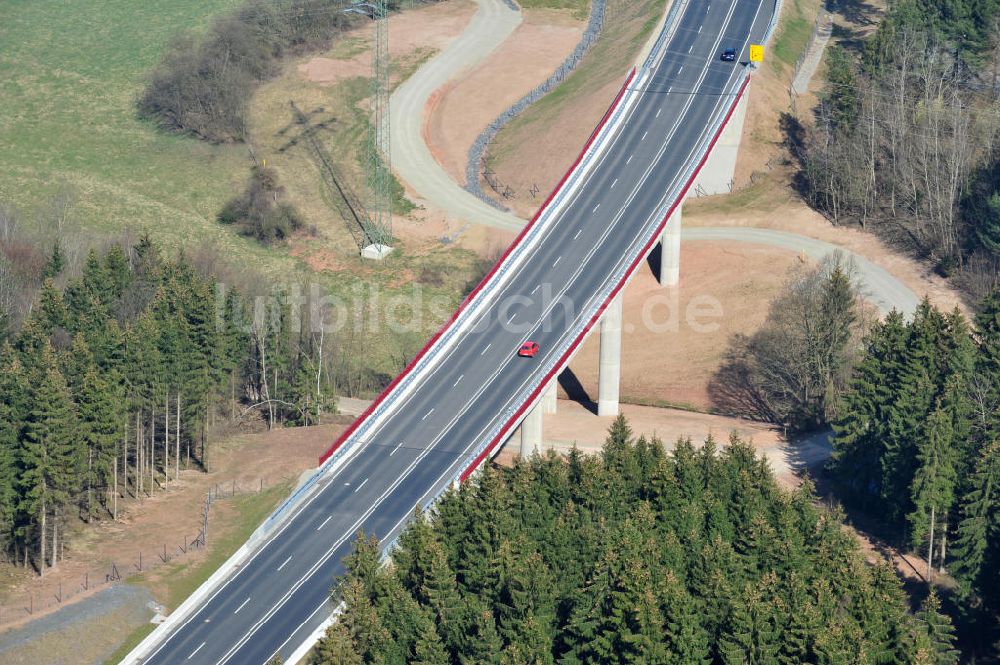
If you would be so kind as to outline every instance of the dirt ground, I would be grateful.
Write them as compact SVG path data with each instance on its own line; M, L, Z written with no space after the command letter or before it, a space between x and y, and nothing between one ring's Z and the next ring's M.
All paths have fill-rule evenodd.
M462 32L476 10L476 5L470 0L450 0L394 14L389 23L389 56L394 61L407 60L417 52L436 51L441 49ZM354 77L371 77L372 29L367 25L350 32L336 44L332 52L322 57L314 57L298 66L298 71L307 80L324 85L331 85L344 79Z
M633 1L614 0L608 4L608 17L601 37L591 48L583 63L560 87L502 130L490 147L487 162L502 184L514 190L514 197L504 202L522 217L530 217L569 167L619 91L629 68L645 42L648 31L653 28L649 18L662 12L663 2L656 0ZM487 192L490 186L484 182L483 187Z
M435 92L424 111L424 136L431 153L457 183L464 184L468 150L482 130L503 111L549 77L572 51L582 34L584 25L567 11L545 10L524 10L523 21L509 38L482 63L464 76L459 77Z
M295 235L289 244L289 252L314 271L345 273L368 279L375 268L359 259L352 231L356 232L353 221L346 217L340 197L323 176L302 129L290 107L290 101L307 117L309 126L334 160L338 179L357 197L365 196L361 155L364 117L367 112L372 38L370 27L361 27L337 39L328 52L291 63L281 74L260 88L253 98L250 122L256 156L276 168L289 202L294 203L311 233ZM393 15L390 25L391 84L396 84L461 34L477 8L471 0L450 0L404 11ZM445 245L454 245L486 254L494 245L504 246L513 236L486 229L472 228L419 206L406 215L394 214L393 233L399 240L397 258L403 255L406 266L418 268L422 256L447 249Z
M91 592L101 589L113 563L124 578L137 571L141 552L145 571L159 563L165 545L171 558L179 554L178 545L192 541L199 533L207 491L216 485L223 494L235 486L240 493L296 480L304 470L315 467L319 456L352 419L338 416L328 425L240 435L215 443L210 451L212 472L182 471L179 481L141 501L119 500L119 522L102 522L91 528L78 524L65 553L67 558L43 577L5 565L3 573L8 581L0 596L0 604L8 608L0 620L4 626L21 623L30 617L17 609L33 596L36 610L30 619L39 616L38 608L48 612L59 606L51 601L60 594L78 600L90 595L81 588L87 581ZM212 522L214 536L222 536L233 508L224 501L213 505ZM207 552L191 549L184 557L185 562L197 562Z
M706 384L720 364L729 339L736 333L748 334L756 331L765 319L770 300L778 294L792 269L804 265L799 256L790 252L752 244L698 241L683 243L681 249L681 281L677 287L661 288L648 266L642 266L624 290L621 395L623 401L681 405L701 409L710 408ZM592 334L584 341L569 366L579 385L575 397L597 401L599 334ZM565 379L560 394L567 396L566 386L573 384Z

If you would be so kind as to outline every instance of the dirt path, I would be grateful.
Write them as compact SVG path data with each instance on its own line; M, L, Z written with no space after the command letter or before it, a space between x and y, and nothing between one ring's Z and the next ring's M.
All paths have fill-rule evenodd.
M802 235L768 229L737 227L690 227L682 229L682 239L686 241L731 241L753 243L783 249L806 256L817 263L830 254L839 252L854 265L857 277L862 282L862 291L868 300L877 306L883 315L894 309L909 315L914 311L919 303L919 295L881 266L859 254L832 243ZM682 274L684 269L684 262L682 249Z
M506 109L548 78L573 50L583 33L584 24L562 11L525 9L521 23L500 45L474 68L452 79L433 92L424 110L424 138L431 152L455 183L464 186L469 149L482 131ZM478 101L473 106L468 103L471 98Z
M504 229L517 229L525 222L511 214L501 213L462 190L455 181L461 167L455 158L462 139L469 140L475 136L462 128L450 129L444 118L484 115L480 108L496 105L483 102L484 85L480 71L448 88L448 82L477 63L489 57L491 52L508 57L514 47L524 51L525 44L517 43L520 18L508 9L501 0L478 0L479 9L462 35L409 79L393 96L393 137L394 165L409 185L428 201L452 215ZM789 232L739 228L737 223L734 228L722 227L685 228L683 238L688 241L706 239L755 243L804 254L814 261L841 247L835 243ZM915 307L920 294L867 256L846 248L845 253L854 263L872 301L884 312L894 308L910 313ZM439 108L425 127L419 122L434 104L444 104L446 109ZM531 71L523 76L528 86L538 72ZM448 167L439 164L432 153L432 145ZM511 80L497 88L508 94Z
M390 120L392 128L391 148L394 168L412 191L415 201L427 201L451 216L504 230L519 230L525 223L520 218L493 208L459 187L436 160L425 142L422 130L424 111L433 92L457 75L484 59L505 40L521 22L521 16L500 0L477 0L479 8L464 32L443 51L426 63L393 93L390 102Z

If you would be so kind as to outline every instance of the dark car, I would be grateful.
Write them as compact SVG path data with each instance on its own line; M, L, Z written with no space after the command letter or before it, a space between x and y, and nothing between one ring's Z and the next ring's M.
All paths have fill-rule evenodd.
M721 55L721 61L732 62L736 60L737 54L736 49L730 48L726 48Z

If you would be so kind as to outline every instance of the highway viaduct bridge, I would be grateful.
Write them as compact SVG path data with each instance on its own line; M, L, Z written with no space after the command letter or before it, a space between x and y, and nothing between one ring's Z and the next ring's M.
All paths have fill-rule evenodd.
M523 420L523 451L531 452L540 442L540 415L551 398L553 381L589 331L602 321L600 411L607 414L617 410L622 287L658 244L663 283L675 282L678 276L680 205L713 153L703 189L728 181L726 149L734 160L736 149L719 147L728 123L736 118L752 72L745 62L749 45L765 43L774 29L781 0L675 0L649 58L629 74L623 89L571 170L495 267L415 359L323 457L318 471L266 520L245 545L123 660L127 663L265 663L278 653L289 663L304 655L334 618L329 592L358 529L376 535L388 550L418 506L429 507L446 489L465 479L502 446ZM528 338L542 345L536 359L517 358L516 349ZM737 63L721 62L723 48L737 49Z

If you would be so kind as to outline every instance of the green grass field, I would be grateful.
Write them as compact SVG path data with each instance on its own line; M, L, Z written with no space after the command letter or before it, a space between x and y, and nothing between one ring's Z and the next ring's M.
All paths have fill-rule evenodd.
M813 30L818 10L817 3L813 0L793 0L785 11L773 42L772 50L775 57L770 59L776 72L780 72L783 66L794 67L798 59L805 50Z
M582 20L587 18L590 10L590 0L520 0L520 5L526 9L570 9L575 17Z
M215 217L226 201L244 188L251 163L245 145L211 145L193 138L169 135L136 115L135 102L171 39L181 30L204 30L215 16L240 4L243 0L163 0L157 3L111 0L68 3L58 0L8 0L0 4L0 147L0 202L19 206L26 226L42 224L42 212L55 193L70 193L72 227L78 226L91 238L115 237L124 229L149 232L167 250L210 246L236 267L245 265L284 284L313 281L352 304L366 287L408 299L420 288L424 296L439 296L457 305L461 289L474 270L475 256L470 252L443 246L414 254L402 240L389 260L379 264L365 263L333 233L300 240L298 249L331 251L339 255L336 269L316 272L285 246L266 247L219 224ZM398 336L384 330L366 335L358 358L365 366L394 375L449 312L423 317L418 329ZM293 74L263 86L262 91L284 86L281 102L287 109L287 99L308 96L297 87L317 89ZM293 193L318 188L316 172L283 171L278 163L279 175ZM356 109L341 105L345 118L353 121L339 127L348 134L363 131ZM336 55L354 55L360 47L356 40L332 45ZM357 171L356 157L331 148L331 153L345 158L347 171ZM324 208L312 222L343 225ZM393 64L409 72L423 60ZM436 278L422 287L414 282L429 274ZM397 190L397 205L405 205Z
M157 3L136 3L129 0L97 0L70 4L56 0L15 0L0 4L0 92L5 104L0 120L0 199L18 204L28 215L56 190L69 190L77 201L73 212L86 229L101 232L128 226L152 231L164 241L208 241L239 245L242 251L250 251L249 242L236 239L216 226L213 217L225 199L240 187L246 177L247 155L241 146L211 146L191 139L169 136L136 117L134 103L151 68L157 63L166 44L179 29L203 29L213 15L234 6L238 0L167 0Z

